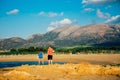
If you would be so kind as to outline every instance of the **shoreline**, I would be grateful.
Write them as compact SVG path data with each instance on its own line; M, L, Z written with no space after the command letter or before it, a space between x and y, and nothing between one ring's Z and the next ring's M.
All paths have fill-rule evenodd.
M120 54L57 54L53 55L53 62L62 62L73 63L88 62L94 64L116 64L120 63L119 60L120 62ZM15 62L13 61L18 62L24 61L22 62L27 61L38 61L37 56L37 54L33 54L35 55L14 55L4 56L0 56L0 62ZM43 61L47 61L47 54L44 54Z

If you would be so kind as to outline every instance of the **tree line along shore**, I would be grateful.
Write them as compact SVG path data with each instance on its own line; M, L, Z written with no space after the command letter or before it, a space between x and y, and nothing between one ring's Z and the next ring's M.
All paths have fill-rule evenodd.
M89 54L87 53L91 54L89 53L93 54L100 53L107 54L105 53L112 54L110 53L115 54L117 54L115 53L120 54L120 46L116 46L106 47L99 46L101 47L93 46L83 46L69 47L56 47L52 46L54 50L57 54L61 54L62 53L67 54L71 53L72 54ZM31 47L23 48L16 48L18 49L13 48L9 50L0 50L0 55L17 55L32 54L38 54L39 50L42 48L45 55L47 52L47 48L49 47L39 47L29 46Z

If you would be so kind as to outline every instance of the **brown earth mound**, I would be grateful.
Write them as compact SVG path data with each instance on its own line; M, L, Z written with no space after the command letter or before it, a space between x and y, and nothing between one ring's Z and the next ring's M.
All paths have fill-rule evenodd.
M61 64L45 65L34 65L30 66L28 65L24 65L17 67L16 67L12 69L0 69L0 80L120 80L120 67L107 65L106 67L105 67L101 65L94 65L89 63L81 62L83 63L75 64L67 64L59 65Z

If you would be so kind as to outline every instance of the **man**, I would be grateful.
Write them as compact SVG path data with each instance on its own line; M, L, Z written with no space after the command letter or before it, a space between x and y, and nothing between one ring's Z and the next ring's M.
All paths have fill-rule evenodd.
M47 52L48 54L48 64L52 64L53 60L52 62L53 56L53 54L54 50L50 47L49 47Z

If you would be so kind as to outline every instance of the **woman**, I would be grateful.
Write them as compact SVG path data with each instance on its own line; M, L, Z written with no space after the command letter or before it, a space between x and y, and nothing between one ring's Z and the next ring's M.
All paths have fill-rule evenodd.
M54 50L50 47L49 47L47 52L48 54L48 64L52 64L53 60L52 62L53 56L53 54Z

